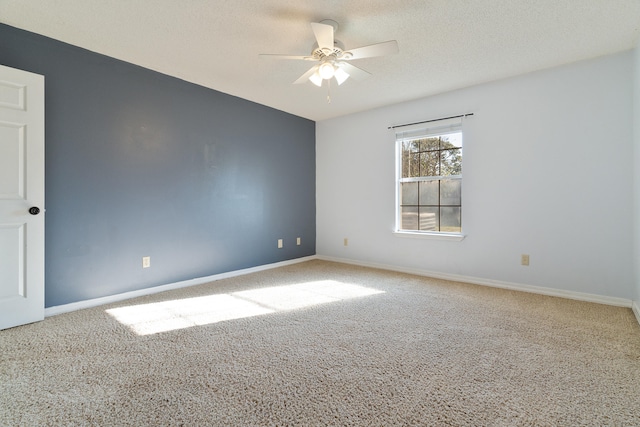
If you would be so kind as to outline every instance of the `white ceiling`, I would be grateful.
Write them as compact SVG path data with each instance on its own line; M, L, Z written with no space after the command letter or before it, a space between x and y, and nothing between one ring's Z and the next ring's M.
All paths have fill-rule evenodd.
M0 0L0 22L40 34L300 116L318 121L585 59L631 49L640 35L640 0L182 0ZM360 83L350 79L340 87L332 85L331 104L327 103L327 90L310 84L291 85L313 64L305 61L290 61L260 58L259 53L306 55L310 53L314 38L309 24L329 18L341 24L335 36L350 49L392 39L399 41L400 53L392 56L357 60L352 63L374 74Z

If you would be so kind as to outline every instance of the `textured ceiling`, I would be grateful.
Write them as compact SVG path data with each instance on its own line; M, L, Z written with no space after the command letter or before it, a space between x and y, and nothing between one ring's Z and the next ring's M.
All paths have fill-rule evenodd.
M261 0L0 0L0 22L40 34L300 116L317 121L589 58L631 49L640 34L640 0ZM310 53L314 38L309 24L329 18L340 23L336 36L348 49L393 39L398 41L400 53L392 56L359 60L352 63L374 74L360 83L350 79L340 87L331 86L331 103L327 104L327 89L310 84L292 85L312 64L305 61L291 61L260 58L259 53L306 55Z

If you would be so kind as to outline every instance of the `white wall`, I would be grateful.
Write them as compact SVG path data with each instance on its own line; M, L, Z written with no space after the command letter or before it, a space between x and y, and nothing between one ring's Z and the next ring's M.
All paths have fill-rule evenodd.
M632 189L633 173L632 113L633 51L504 80L318 123L316 127L317 177L317 255L433 272L629 299L634 298ZM391 125L449 116L466 112L475 112L465 123L463 201L463 228L467 237L460 242L405 238L393 234L395 181L394 134L386 128ZM520 266L520 254L531 256L531 266ZM349 246L343 247L343 237L349 237Z

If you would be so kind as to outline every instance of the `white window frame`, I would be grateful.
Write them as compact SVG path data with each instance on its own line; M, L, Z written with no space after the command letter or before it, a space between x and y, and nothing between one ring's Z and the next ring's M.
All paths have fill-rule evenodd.
M462 220L462 208L464 204L461 193L461 232L456 232L428 231L416 230L407 230L401 229L401 185L403 182L436 180L447 179L460 179L462 184L463 174L454 176L430 177L402 178L402 146L404 141L456 133L462 133L462 152L464 153L464 133L462 127L463 116L439 120L435 120L411 125L394 127L396 135L395 141L396 163L395 219L394 230L394 234L399 237L422 238L445 240L463 240L465 236L463 232L464 228L464 224ZM464 154L463 155L463 166L464 164Z

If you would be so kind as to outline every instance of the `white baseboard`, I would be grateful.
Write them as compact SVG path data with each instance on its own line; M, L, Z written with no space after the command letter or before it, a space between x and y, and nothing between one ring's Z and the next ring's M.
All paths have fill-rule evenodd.
M48 317L74 311L98 306L142 296L154 294L161 292L199 285L215 281L239 276L290 265L316 259L315 255L304 257L260 266L239 270L168 284L153 287L129 292L77 302L45 308L45 317Z
M638 301L634 301L632 305L632 309L639 324L640 324L640 302Z
M411 274L422 276L499 288L578 300L622 307L632 308L636 318L640 325L640 309L639 302L627 299L534 286L452 274L441 273L419 269L359 261L349 259L330 257L318 255L314 255L306 257L208 276L119 294L51 307L45 309L45 318L60 314L107 304L137 297L193 286L267 270L317 259Z
M499 288L532 293L603 304L631 308L633 302L629 299L592 294L521 284L480 278L453 274L441 273L418 269L382 264L358 261L349 259L330 257L318 255L317 259L387 270L446 280L461 282L480 285ZM636 305L635 312L640 323L638 306Z

